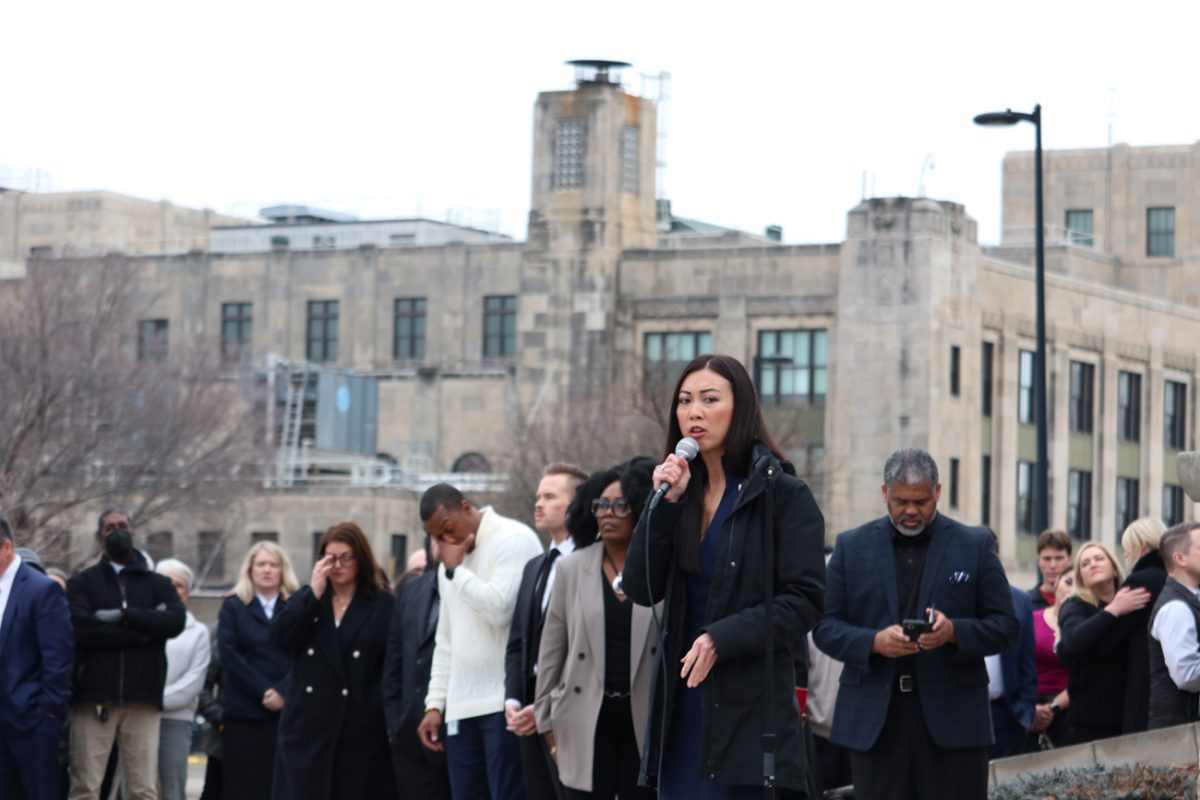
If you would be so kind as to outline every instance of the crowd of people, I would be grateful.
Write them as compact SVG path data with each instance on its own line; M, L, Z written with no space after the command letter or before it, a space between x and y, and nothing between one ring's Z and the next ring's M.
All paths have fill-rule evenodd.
M986 797L987 760L1197 720L1200 693L1200 523L1134 522L1120 539L1128 576L1109 547L1049 529L1036 539L1039 584L1028 591L1009 585L993 534L942 515L937 464L924 450L898 449L883 464L882 516L842 534L826 549L822 511L768 432L750 375L735 358L703 355L686 366L675 387L663 455L634 457L590 474L568 463L548 464L537 488L531 528L440 483L423 492L418 512L427 538L395 585L389 584L361 527L350 521L323 532L307 584L300 584L285 549L265 540L250 547L211 632L187 610L195 573L176 557L150 564L127 513L110 508L98 517L98 560L72 577L42 567L0 518L0 798L186 798L189 755L199 746L207 755L202 798L355 798L540 800L761 797L765 785L782 797L812 797L852 782L857 798Z

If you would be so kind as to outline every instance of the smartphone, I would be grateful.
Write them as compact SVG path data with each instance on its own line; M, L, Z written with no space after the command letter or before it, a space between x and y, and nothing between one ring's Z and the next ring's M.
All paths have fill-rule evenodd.
M919 636L932 630L933 623L924 619L908 619L901 622L902 629L910 641L916 642Z
M931 604L928 610L928 617L924 619L912 619L902 620L901 625L905 634L910 641L916 642L920 635L931 632L936 618L934 608Z

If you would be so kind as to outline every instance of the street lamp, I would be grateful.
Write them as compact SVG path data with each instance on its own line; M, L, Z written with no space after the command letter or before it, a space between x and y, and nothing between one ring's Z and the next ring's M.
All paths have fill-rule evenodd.
M1001 112L990 112L977 115L973 122L983 126L1009 126L1024 121L1032 122L1035 127L1035 143L1036 289L1036 335L1037 349L1034 374L1034 407L1037 443L1037 462L1035 488L1035 532L1039 533L1049 527L1048 500L1049 492L1048 469L1048 424L1046 384L1045 273L1041 105L1037 104L1031 113L1015 112L1011 109Z

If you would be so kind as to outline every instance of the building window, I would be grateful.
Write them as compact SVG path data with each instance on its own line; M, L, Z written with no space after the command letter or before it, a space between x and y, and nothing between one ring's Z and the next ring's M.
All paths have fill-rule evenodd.
M1069 431L1077 433L1092 433L1094 424L1094 379L1095 365L1086 362L1070 361L1070 370Z
M1136 373L1120 371L1118 377L1117 433L1119 441L1140 442L1140 432L1141 422L1140 413L1141 391L1141 375Z
M483 353L485 357L513 357L516 353L516 328L517 296L505 295L507 296L485 296L484 301L484 348Z
M175 553L172 531L157 531L146 535L144 545L145 551L152 561L156 563L165 559L173 557Z
M312 562L315 565L318 559L318 555L321 541L324 535L324 531L313 531L311 535L312 548L311 552Z
M1020 533L1029 534L1034 534L1033 513L1034 515L1033 480L1034 466L1032 462L1026 461L1017 461L1017 528Z
M584 182L584 163L586 142L584 122L580 120L560 120L557 125L554 157L553 188L557 190L577 189L582 187Z
M622 131L621 149L622 157L622 187L624 192L635 195L639 194L639 127L631 125L624 125Z
M794 330L790 331L760 331L758 339L757 384L761 400L765 404L824 404L827 387L827 332L823 330ZM692 356L681 360L683 364L695 356L711 351L711 336L701 349L695 350ZM702 344L693 340L694 345Z
M336 247L336 238L331 235L313 235L312 240L312 247L315 249L328 249Z
M339 301L308 301L306 357L309 361L320 362L337 361L338 355Z
M255 531L251 533L251 545L263 541L278 543L278 532L272 531Z
M395 360L425 358L426 313L426 298L399 298L394 301L394 332L393 355Z
M1147 256L1173 257L1175 253L1175 209L1171 207L1147 209L1147 245L1146 252Z
M390 539L390 553L392 565L392 574L393 580L405 572L408 550L408 536L405 534L400 534L392 533Z
M712 352L712 336L709 331L647 333L644 339L643 387L650 396L659 397L670 391L684 366L697 356Z
M1025 424L1035 424L1034 388L1035 352L1022 349L1019 353L1018 392L1018 422Z
M226 582L225 552L223 546L224 536L223 531L199 531L197 543L197 571L202 585L218 585Z
M981 523L986 526L991 524L991 470L992 464L990 455L984 455L981 459Z
M1169 527L1184 522L1184 493L1181 486L1169 484L1163 484L1163 521Z
M982 345L981 380L981 412L983 417L991 418L993 410L993 379L994 343L985 340Z
M951 458L949 461L949 477L948 482L949 506L953 509L957 509L959 504L959 459Z
M289 237L280 235L274 235L270 237L270 245L272 249L289 249Z
M1092 495L1092 475L1090 471L1068 470L1068 486L1067 531L1070 536L1077 540L1086 540L1091 538Z
M1093 230L1093 210L1067 210L1065 224L1068 240L1072 244L1083 247L1093 247Z
M167 319L141 320L138 324L137 360L158 361L165 360L168 350L168 336L169 324Z
M458 457L452 465L451 471L455 473L471 473L484 474L491 473L492 469L490 462L483 454L476 452L468 452Z
M957 345L952 345L950 349L950 393L952 397L960 397L960 384L961 348Z
M222 303L221 322L221 354L225 361L236 362L249 355L252 329L252 304L248 302Z
M1164 445L1166 449L1180 451L1186 449L1186 383L1168 380L1165 383L1164 406Z
M1138 501L1139 485L1138 479L1119 477L1117 481L1116 504L1117 537L1121 535L1127 526L1137 519L1139 514L1139 505Z

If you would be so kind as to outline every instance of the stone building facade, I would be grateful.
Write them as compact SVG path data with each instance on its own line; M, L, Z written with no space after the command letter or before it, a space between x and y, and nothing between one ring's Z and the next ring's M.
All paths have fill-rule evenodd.
M978 245L975 222L959 204L922 198L871 198L849 211L846 241L816 246L785 245L771 237L707 230L679 233L655 198L655 105L599 75L567 91L545 92L535 101L532 194L527 240L233 253L195 252L137 256L151 318L164 321L170 337L200 337L241 364L260 366L271 356L374 376L378 381L378 451L400 466L419 462L429 474L505 468L522 418L565 413L572 403L658 393L692 355L712 351L738 356L753 372L772 428L819 496L829 536L883 513L879 492L883 460L897 446L924 446L937 458L942 474L942 511L997 530L1005 563L1020 572L1032 563L1034 275L1026 221L1027 157L1016 153L1005 161L1005 239L996 248ZM1048 154L1048 219L1091 208L1091 240L1082 235L1082 215L1072 215L1073 236L1051 237L1047 255L1051 525L1113 545L1125 523L1144 514L1191 520L1195 511L1178 486L1173 455L1194 448L1198 368L1192 342L1200 335L1200 301L1191 292L1194 148L1120 148ZM419 543L415 488L265 489L245 503L233 525L230 549L241 553L255 532L276 532L303 570L310 562L312 532L339 518L356 515L366 521L382 553ZM1175 203L1173 256L1144 256L1140 226L1169 201ZM198 538L200 522L174 524L176 541ZM1160 248L1165 218L1153 215ZM231 312L246 324L228 327Z

